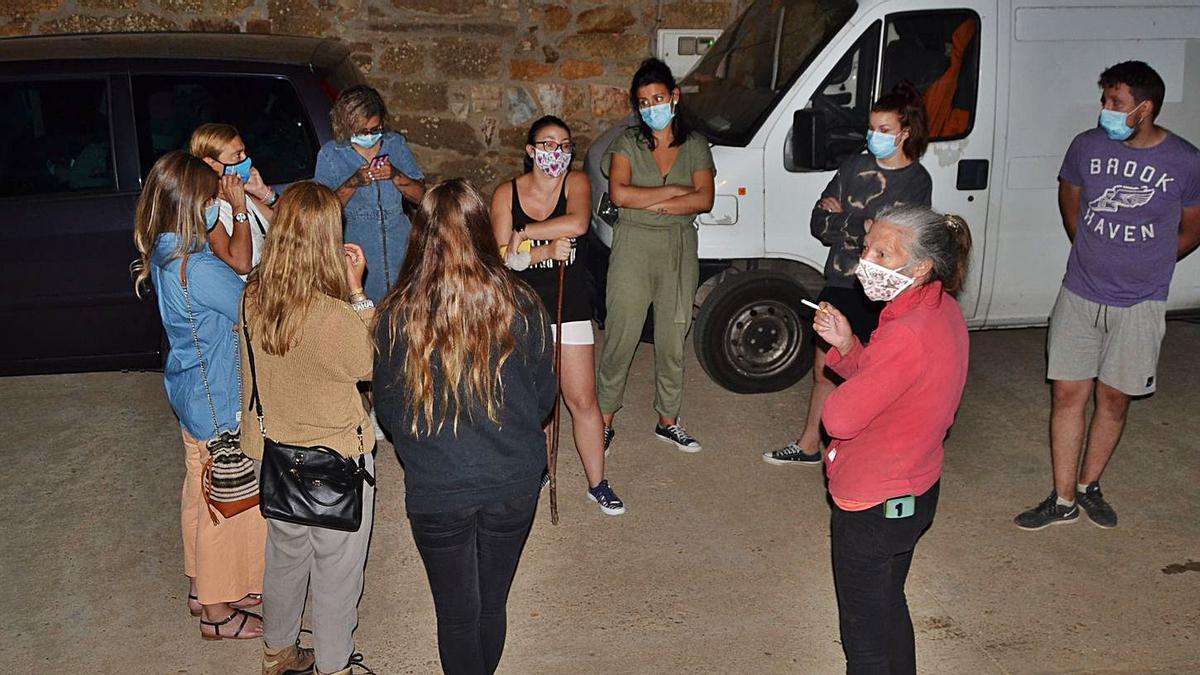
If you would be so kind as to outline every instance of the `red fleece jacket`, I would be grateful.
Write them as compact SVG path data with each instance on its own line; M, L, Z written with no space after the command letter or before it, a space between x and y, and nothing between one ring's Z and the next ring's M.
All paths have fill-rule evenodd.
M826 431L834 439L825 458L830 493L837 499L866 503L879 503L891 497L922 494L941 478L944 451L943 441L954 420L966 380L969 354L969 339L963 315L955 299L943 291L941 282L933 282L899 296L887 305L867 348L856 340L853 348L845 357L832 348L827 355L827 366L846 379L825 402L822 418Z

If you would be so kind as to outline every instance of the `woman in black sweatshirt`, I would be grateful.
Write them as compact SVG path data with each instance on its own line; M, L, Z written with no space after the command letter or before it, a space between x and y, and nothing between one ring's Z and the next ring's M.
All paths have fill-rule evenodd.
M552 409L556 393L550 324L535 292L507 272L498 254L487 209L478 191L462 180L450 180L427 191L412 226L409 248L398 282L383 301L376 330L375 407L380 424L393 434L396 452L405 470L406 506L414 539L425 565L435 604L441 665L447 674L493 673L499 663L505 639L507 595L534 517L546 455L542 424Z

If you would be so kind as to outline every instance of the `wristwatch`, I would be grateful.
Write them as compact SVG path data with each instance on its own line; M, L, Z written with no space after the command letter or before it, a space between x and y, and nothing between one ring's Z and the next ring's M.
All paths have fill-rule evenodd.
M264 199L264 204L269 207L273 207L279 198L279 194L272 189L270 189L269 196L265 201Z
M249 217L247 213L243 212L238 212L240 213L235 213L233 217L235 222L242 223L248 222Z

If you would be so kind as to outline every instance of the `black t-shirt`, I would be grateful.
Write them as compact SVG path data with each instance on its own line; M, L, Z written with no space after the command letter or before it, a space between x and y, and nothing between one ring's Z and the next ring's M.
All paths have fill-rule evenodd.
M563 295L563 322L590 321L593 314L588 274L577 258L580 248L573 248L570 257L565 263ZM548 259L517 273L519 277L533 288L541 299L550 317L551 323L555 321L558 296L558 273L556 260ZM530 224L541 222L527 215L521 205L515 178L512 182L512 223L514 230L521 230ZM567 204L565 192L566 180L564 179L556 206L546 220L565 215ZM552 242L545 240L532 240L533 246L542 246Z

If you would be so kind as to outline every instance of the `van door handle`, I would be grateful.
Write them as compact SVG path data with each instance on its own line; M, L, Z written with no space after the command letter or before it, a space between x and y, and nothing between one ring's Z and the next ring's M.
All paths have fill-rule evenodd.
M965 159L959 161L957 173L956 188L961 191L974 191L987 189L988 183L989 161L985 159Z

